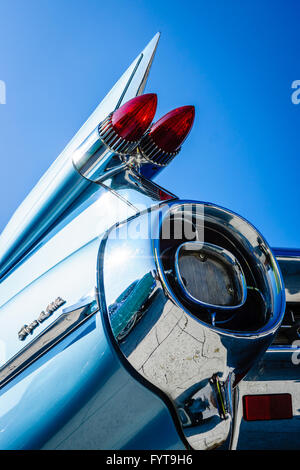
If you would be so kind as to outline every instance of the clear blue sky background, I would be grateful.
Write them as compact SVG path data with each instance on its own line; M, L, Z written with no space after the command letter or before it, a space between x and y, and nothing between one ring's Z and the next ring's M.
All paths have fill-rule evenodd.
M158 117L175 107L187 104L196 105L196 118L193 130L181 153L156 181L181 197L214 202L238 212L256 225L272 246L300 247L299 189L300 105L291 104L292 82L300 78L300 2L263 0L161 1L115 0L110 2L97 0L0 0L0 79L7 83L7 105L0 105L1 210L0 215L0 231L4 228L12 213L130 63L158 30L163 32L146 90L159 94Z

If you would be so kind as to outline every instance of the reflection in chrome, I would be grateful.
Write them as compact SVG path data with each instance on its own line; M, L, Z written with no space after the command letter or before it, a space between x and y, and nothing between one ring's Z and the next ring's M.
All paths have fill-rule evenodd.
M194 449L209 449L220 445L230 438L233 417L232 406L232 386L238 376L248 369L255 360L270 344L282 318L285 302L282 280L277 264L270 249L259 233L245 220L233 213L214 205L177 201L173 201L113 228L102 242L99 257L99 287L101 308L115 341L116 348L124 355L128 362L142 377L165 393L172 402L186 438ZM183 247L187 248L194 245L198 249L200 245L205 246L210 256L218 254L218 277L227 283L229 269L238 302L229 309L218 304L215 312L211 305L189 299L178 281L177 274L180 267L176 263ZM185 221L190 222L195 229L195 241L175 238L161 238L164 224L175 224L183 220L176 216L183 212ZM137 224L142 227L148 227L148 236L138 237L132 227ZM196 206L201 206L201 210L193 210ZM176 229L171 227L170 233L175 233ZM216 315L212 326L212 313ZM195 270L196 282L199 273Z

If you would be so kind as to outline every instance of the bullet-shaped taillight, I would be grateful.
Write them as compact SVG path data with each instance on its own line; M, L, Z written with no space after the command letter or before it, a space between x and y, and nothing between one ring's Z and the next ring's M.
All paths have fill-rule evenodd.
M139 141L150 125L155 115L157 104L157 94L145 94L132 99L112 113L112 125L117 134L128 141Z
M140 144L139 148L143 156L149 161L158 165L165 165L169 163L175 155L177 155L180 150L180 148L190 131L194 122L195 110L194 106L185 106L175 109L166 114L153 125L148 133L143 138Z
M130 100L113 112L100 124L98 129L101 140L112 150L121 154L130 154L135 148L142 137L149 127L155 115L157 104L157 95L151 93L138 96Z
M137 147L143 136L150 126L155 114L157 105L157 95L152 93L135 97L124 104L119 108L109 114L91 133L73 154L73 164L77 171L88 180L95 181L101 181L125 169L128 161L128 157L135 153Z

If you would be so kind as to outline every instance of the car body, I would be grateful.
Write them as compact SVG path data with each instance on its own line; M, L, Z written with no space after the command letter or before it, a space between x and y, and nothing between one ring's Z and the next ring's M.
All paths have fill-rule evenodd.
M241 397L249 393L251 374L257 374L258 361L277 354L271 347L285 312L285 290L282 275L274 254L263 236L244 218L223 207L199 201L182 200L154 183L151 179L168 164L145 158L139 149L128 154L120 153L100 139L113 136L104 132L112 113L135 97L142 95L158 40L158 34L136 59L19 208L0 237L0 313L1 333L0 395L0 449L229 449L237 446L242 428ZM254 391L259 391L263 379L255 379ZM271 384L266 393L273 390Z

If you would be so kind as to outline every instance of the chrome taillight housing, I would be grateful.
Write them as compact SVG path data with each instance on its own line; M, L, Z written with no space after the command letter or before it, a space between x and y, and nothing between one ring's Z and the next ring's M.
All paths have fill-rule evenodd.
M158 390L171 404L188 442L195 449L213 448L229 439L232 422L232 387L236 381L268 347L272 340L284 313L285 301L282 279L275 259L266 242L255 228L243 218L223 208L209 204L180 201L172 201L132 219L113 228L101 243L99 262L99 288L103 313L108 332L127 367L143 381Z

